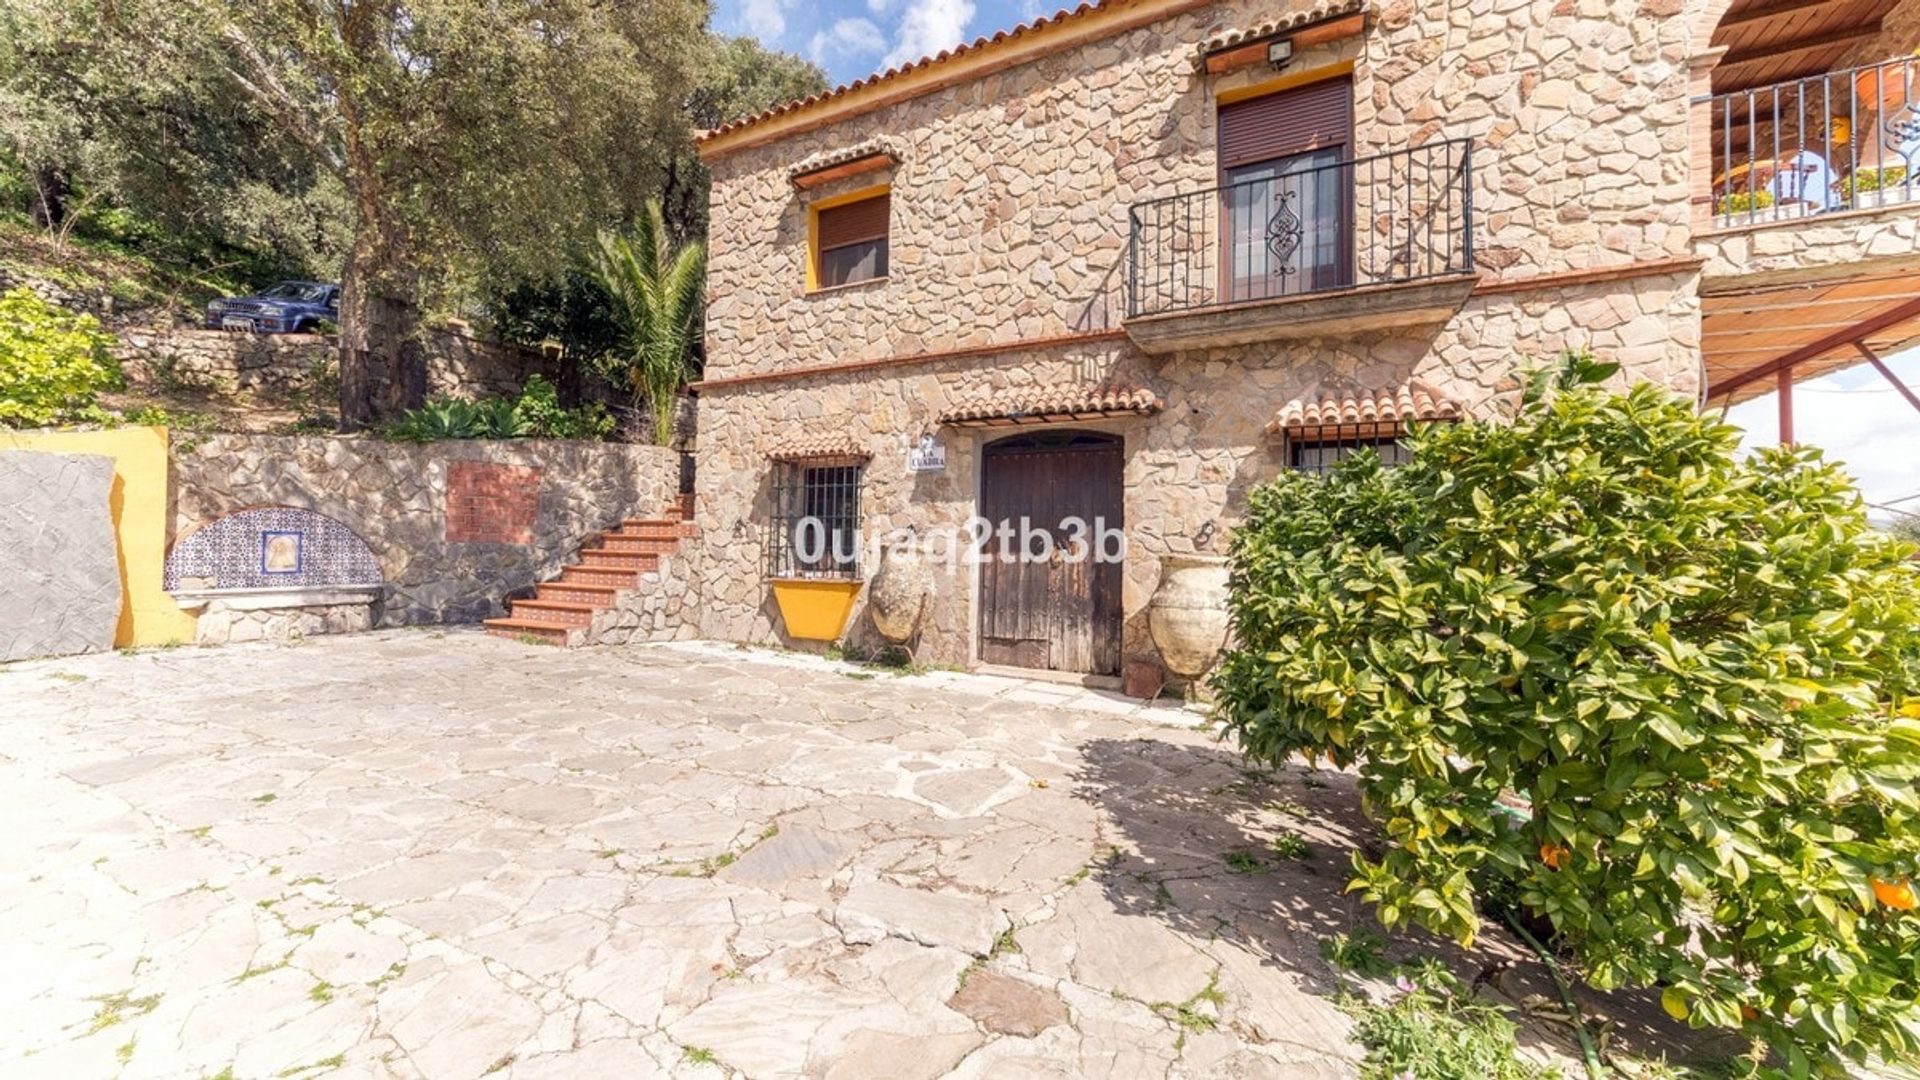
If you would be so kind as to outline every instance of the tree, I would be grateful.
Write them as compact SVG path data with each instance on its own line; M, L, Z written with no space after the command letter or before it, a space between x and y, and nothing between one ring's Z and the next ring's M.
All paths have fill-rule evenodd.
M278 137L218 67L160 63L143 51L132 51L103 28L100 7L68 0L13 0L0 7L0 164L26 181L30 218L60 239L73 230L135 242L143 255L177 268L203 271L238 266L254 276L334 276L348 239L342 188L300 145Z
M69 21L92 36L69 44L97 53L101 68L182 83L201 71L221 78L274 141L297 146L340 185L351 232L342 270L341 339L342 421L349 429L401 413L423 397L425 371L417 334L424 303L479 293L484 281L558 275L600 224L624 220L664 180L664 164L686 139L683 109L706 9L698 0L375 0L340 3L327 0L37 0L76 13Z
M724 122L760 112L773 106L823 92L829 87L826 75L817 65L792 54L767 49L755 38L712 35L705 41L697 82L687 98L687 116L694 131L715 128ZM681 242L706 237L709 174L688 143L670 162L661 197L664 213L674 240Z
M672 249L660 204L652 202L632 234L601 233L592 266L596 278L607 295L622 330L621 348L612 356L619 361L637 408L643 401L652 415L654 442L664 445L670 442L677 394L692 368L704 298L705 249L698 241Z
M1795 1075L1838 1072L1844 1058L1910 1059L1920 1048L1920 913L1912 912L1920 850L1920 580L1907 546L1873 531L1847 478L1809 449L1774 450L1742 462L1737 431L1652 385L1613 395L1591 384L1614 369L1577 358L1558 382L1534 379L1512 423L1464 423L1417 433L1411 462L1393 471L1362 454L1322 479L1290 475L1256 492L1233 546L1232 603L1236 642L1216 679L1225 723L1251 757L1276 762L1301 751L1357 768L1363 805L1385 833L1378 858L1355 857L1355 883L1390 926L1411 922L1470 941L1492 889L1547 929L1595 987L1659 986L1668 1011L1696 1025L1738 1029Z
M503 339L530 345L558 344L567 356L591 365L609 360L621 388L630 392L632 384L619 341L626 336L593 273L574 268L561 276L494 282L482 299L491 331ZM710 35L703 40L695 83L685 104L690 133L826 89L826 76L817 66L794 55L766 49L755 39ZM676 244L705 239L709 175L687 138L667 160L660 200L668 237ZM585 397L573 364L560 388L569 401ZM703 326L697 321L689 336L699 342ZM589 266L594 260L593 249L577 263ZM631 219L617 222L618 227L630 227Z

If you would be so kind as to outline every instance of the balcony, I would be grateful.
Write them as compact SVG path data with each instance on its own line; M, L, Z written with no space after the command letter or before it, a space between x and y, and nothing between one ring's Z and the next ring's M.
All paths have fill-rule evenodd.
M1278 166L1273 176L1141 202L1130 208L1126 331L1149 354L1444 323L1463 303L1475 284L1471 141L1461 138L1359 160L1299 167Z
M1885 355L1920 337L1920 115L1920 59L1905 57L1865 66L1808 74L1777 83L1749 86L1696 98L1694 128L1698 194L1696 249L1702 257L1702 351L1711 399L1734 402Z
M1709 102L1709 134L1713 147L1713 228L1726 229L1898 206L1920 199L1920 177L1913 171L1920 143L1920 60L1910 57L1715 95Z

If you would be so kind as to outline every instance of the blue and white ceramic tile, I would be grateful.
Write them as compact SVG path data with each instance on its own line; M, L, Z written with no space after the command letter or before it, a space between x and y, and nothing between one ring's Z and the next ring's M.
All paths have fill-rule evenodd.
M369 548L352 530L332 519L312 511L287 506L238 511L207 524L181 539L167 557L164 578L165 588L174 589L183 580L207 581L214 588L304 587L381 583L383 577Z

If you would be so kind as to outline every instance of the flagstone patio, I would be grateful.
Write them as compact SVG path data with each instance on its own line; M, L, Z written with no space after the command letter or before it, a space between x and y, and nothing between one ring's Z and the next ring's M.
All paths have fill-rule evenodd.
M480 1076L1138 1077L1347 1077L1359 1066L1318 939L1372 920L1343 890L1359 822L1348 778L1304 769L1253 772L1183 711L1061 686L942 672L903 677L777 653L698 644L560 651L458 632L390 631L306 643L72 658L0 668L0 783L8 794L0 847L0 1072L16 1077ZM1292 828L1311 846L1300 862L1274 856L1270 840ZM1564 1031L1536 1024L1523 1040L1543 1052L1565 1053ZM1506 986L1515 995L1545 987L1515 971ZM1455 957L1467 975L1503 953Z

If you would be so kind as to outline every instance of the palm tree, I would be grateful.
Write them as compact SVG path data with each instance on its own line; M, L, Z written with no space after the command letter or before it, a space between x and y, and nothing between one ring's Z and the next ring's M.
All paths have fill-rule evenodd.
M591 262L592 273L609 297L623 336L625 374L637 408L643 397L652 414L655 442L664 445L671 441L676 395L688 377L704 291L705 250L697 241L671 251L661 208L657 201L649 201L641 221L630 235L601 231Z

